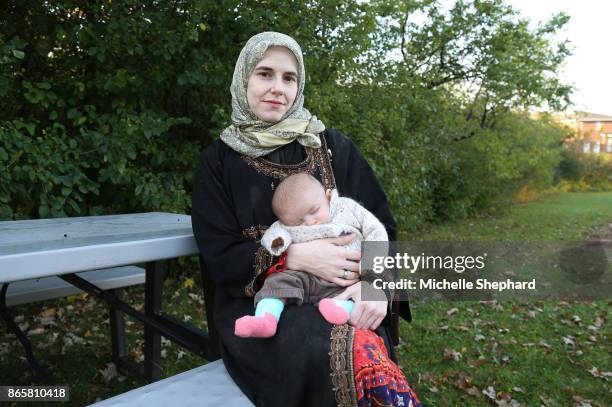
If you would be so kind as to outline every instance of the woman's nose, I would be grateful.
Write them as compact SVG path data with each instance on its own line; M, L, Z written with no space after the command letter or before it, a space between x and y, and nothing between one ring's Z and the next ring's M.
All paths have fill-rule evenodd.
M281 95L284 94L284 85L282 81L282 77L281 79L277 78L278 79L275 79L270 90L273 94Z

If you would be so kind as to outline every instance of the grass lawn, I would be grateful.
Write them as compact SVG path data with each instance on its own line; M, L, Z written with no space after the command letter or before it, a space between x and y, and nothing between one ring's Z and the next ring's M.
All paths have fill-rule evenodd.
M459 302L413 304L413 323L401 323L402 341L398 348L401 366L425 405L441 406L464 405L511 405L511 399L530 406L612 405L610 342L610 300L584 303L549 302L527 303L495 303ZM54 383L71 385L71 405L82 406L145 384L142 379L131 373L118 372L110 360L110 344L107 308L94 298L82 296L16 307L12 310L23 330L28 332L38 359L53 371ZM418 234L420 240L580 240L612 221L612 193L566 193L547 197L534 203L517 205L504 217L475 219L436 226ZM166 279L164 304L172 304L171 314L204 328L203 300L195 272ZM0 332L0 385L38 385L31 376L23 350L14 336ZM163 373L167 376L198 366L205 362L167 341L162 341ZM128 320L129 340L134 358L142 358L143 334L140 324ZM143 286L128 289L126 299L137 308L144 304ZM400 239L407 240L416 237L403 232ZM26 401L13 405L26 407ZM190 276L197 281L191 285Z
M440 302L413 305L413 322L401 324L401 343L398 350L402 366L413 386L425 404L435 406L464 405L512 405L512 399L526 406L612 406L612 359L610 355L610 301L575 303L546 301L533 303L517 303ZM612 193L566 193L546 197L536 202L514 206L507 215L497 218L472 219L435 226L418 234L401 233L401 240L448 241L465 240L558 241L581 240L612 222Z

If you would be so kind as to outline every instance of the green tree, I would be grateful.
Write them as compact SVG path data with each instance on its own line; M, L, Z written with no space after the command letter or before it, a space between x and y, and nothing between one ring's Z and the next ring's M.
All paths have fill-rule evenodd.
M443 89L459 98L468 126L462 134L456 134L457 139L476 135L476 130L493 127L499 115L514 109L541 106L563 110L568 104L572 88L560 81L558 75L561 65L570 54L567 40L557 40L558 33L570 19L562 13L556 15L532 28L530 22L502 0L459 0L447 9L440 1L432 0L397 2L383 0L377 3L378 8L388 25L380 34L391 42L390 48L400 51L401 58L396 67L397 74L428 89Z

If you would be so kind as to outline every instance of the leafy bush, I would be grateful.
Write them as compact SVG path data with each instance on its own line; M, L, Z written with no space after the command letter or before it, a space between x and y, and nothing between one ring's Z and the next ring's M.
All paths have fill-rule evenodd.
M563 47L553 48L550 37L567 21L560 15L533 32L505 5L499 2L459 2L445 18L435 1L414 3L342 1L283 2L189 0L180 2L122 0L114 2L11 2L0 14L0 219L14 219L158 210L189 213L192 175L200 152L228 125L231 111L229 90L234 64L241 47L250 36L266 29L289 33L303 46L307 71L306 106L329 126L341 130L356 142L383 183L402 229L415 229L424 223L503 208L517 190L526 185L536 188L547 188L560 153L561 130L547 121L535 121L518 112L524 107L544 102L557 106L569 90L550 75L567 55ZM450 62L442 61L420 42L448 45ZM424 26L401 26L404 14L423 13L429 18ZM464 68L453 61L470 53L480 62ZM471 81L482 86L479 92L466 93ZM389 52L400 52L404 60L389 58ZM460 39L461 33L471 33L467 42Z
M562 178L559 188L564 190L575 191L601 191L612 190L612 159L606 159L605 155L583 154L574 150L566 152L563 159L559 164L560 175Z

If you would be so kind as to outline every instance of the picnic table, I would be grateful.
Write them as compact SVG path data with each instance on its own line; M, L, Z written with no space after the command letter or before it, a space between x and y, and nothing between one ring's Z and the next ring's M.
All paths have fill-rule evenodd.
M127 314L144 324L144 337L145 345L143 365L137 364L128 357L124 343L113 343L113 353L124 365L138 370L150 382L160 379L161 335L205 358L209 352L208 333L162 312L162 292L165 269L165 260L185 256L197 255L199 251L192 232L190 215L153 212L133 214L0 222L0 281L3 292L0 302L4 305L7 284L23 280L57 276L84 291L105 301L116 311ZM145 263L146 276L144 312L137 311L112 292L105 291L75 273L90 270L108 270L114 267ZM121 329L122 320L111 329ZM20 328L14 323L11 329ZM21 341L20 332L15 332Z

